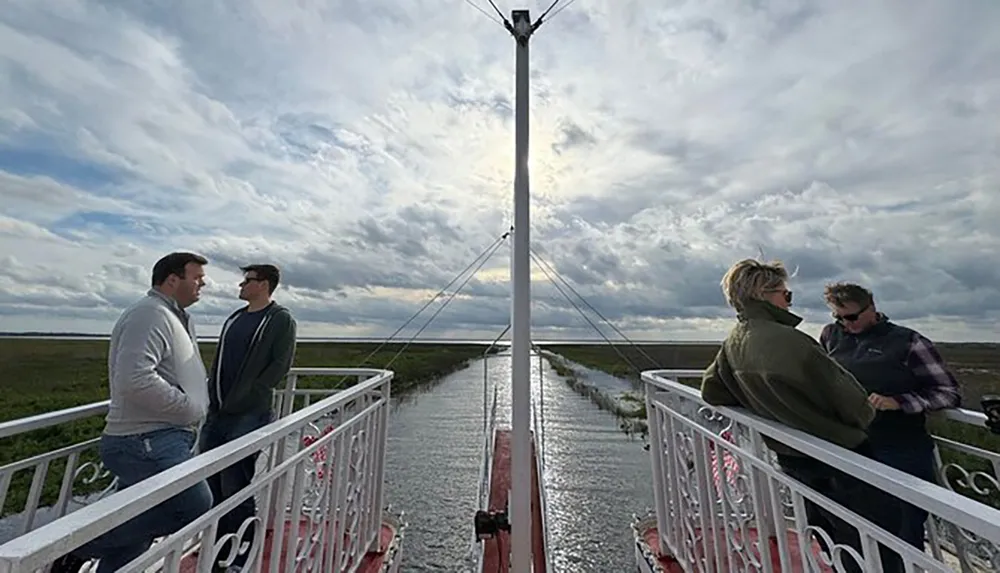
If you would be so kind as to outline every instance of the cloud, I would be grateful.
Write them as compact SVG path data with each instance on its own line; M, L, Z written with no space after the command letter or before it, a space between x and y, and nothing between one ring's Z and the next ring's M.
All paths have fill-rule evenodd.
M146 290L153 261L169 250L196 250L211 258L209 287L194 311L204 333L212 333L235 306L239 264L275 261L285 272L279 299L294 310L307 335L388 336L512 225L514 44L505 31L463 2L364 0L173 2L170 7L125 1L39 0L7 7L0 16L0 320L3 330L107 331L122 308ZM762 252L795 268L796 307L814 334L828 316L820 298L824 282L855 279L873 287L881 310L939 340L996 340L1000 308L1000 273L993 261L1000 245L1000 138L999 38L990 33L1000 9L992 0L970 0L957 7L930 0L897 4L780 0L689 2L578 0L541 27L532 41L531 152L532 238L535 251L608 319L637 339L720 338L732 323L717 283L729 263ZM510 317L507 245L503 245L425 331L428 336L495 337ZM589 325L535 267L533 320L538 336L593 337ZM526 2L536 16L550 2Z

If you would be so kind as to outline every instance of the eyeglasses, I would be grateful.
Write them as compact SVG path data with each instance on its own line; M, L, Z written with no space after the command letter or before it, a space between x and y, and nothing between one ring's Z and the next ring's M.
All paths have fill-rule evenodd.
M245 277L244 280L239 283L239 286L244 286L248 284L249 282L253 281L257 282L267 280L265 279L254 277Z
M836 312L832 313L832 317L838 322L853 322L858 320L861 314L863 314L869 307L869 305L866 305L858 311L854 313L839 315Z
M786 303L791 304L792 302L793 295L792 291L785 289L772 289L764 292L779 292L783 293L784 297Z

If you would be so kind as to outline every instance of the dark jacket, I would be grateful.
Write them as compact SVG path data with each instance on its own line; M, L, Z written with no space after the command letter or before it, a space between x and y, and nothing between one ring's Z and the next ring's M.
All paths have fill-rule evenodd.
M245 307L238 310L228 317L222 328L216 353L209 375L210 412L230 415L266 412L272 407L273 391L286 376L293 362L296 346L296 322L288 309L274 302L268 309L252 339L250 347L238 371L237 382L229 392L223 396L220 387L221 360L225 342L226 330L235 318L246 311Z
M881 315L879 321L870 328L858 334L850 334L837 323L825 328L820 340L830 356L853 375L868 392L892 397L921 392L927 383L918 376L908 362L915 331L891 322ZM926 416L924 411L910 413L900 410L879 410L867 432L874 445L893 447L922 447L927 450L933 449L933 441L926 427Z
M820 345L811 337L795 328L801 321L800 317L766 302L753 302L738 314L738 322L724 342L715 359L705 372L702 383L702 397L708 404L719 406L741 406L761 416L784 424L850 449L857 447L866 440L866 429L876 413L868 401L868 394L850 374L829 357ZM767 445L778 454L803 455L787 446L766 438Z

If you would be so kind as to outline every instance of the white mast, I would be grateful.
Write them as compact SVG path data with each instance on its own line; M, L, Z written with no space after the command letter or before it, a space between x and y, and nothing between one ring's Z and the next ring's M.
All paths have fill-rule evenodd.
M512 288L513 292L511 345L512 349L511 391L512 417L510 521L511 531L511 573L532 573L531 475L530 413L531 383L530 368L531 330L530 239L528 149L529 137L529 40L533 29L528 10L513 10L509 29L516 41L514 222L512 264Z

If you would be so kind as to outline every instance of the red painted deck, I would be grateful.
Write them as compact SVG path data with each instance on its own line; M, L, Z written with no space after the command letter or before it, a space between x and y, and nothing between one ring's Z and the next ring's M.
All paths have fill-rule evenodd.
M507 508L508 497L511 485L511 433L509 429L496 429L494 436L494 447L490 478L489 509L493 511L501 511ZM539 478L536 461L535 441L532 436L531 445L532 478L531 489L532 539L532 555L535 573L546 573L546 561L544 551L544 536L541 511ZM508 532L500 531L495 538L484 540L482 569L482 573L508 573L510 565L509 561L510 549L510 536Z
M643 537L646 544L657 557L657 561L662 569L669 573L686 573L679 562L672 557L659 555L658 531L654 525L645 531ZM797 534L793 531L787 531L786 536L789 553L788 557L792 569L787 573L798 573L808 571L799 549ZM770 537L769 542L772 559L773 572L778 573L782 570L777 537ZM716 536L707 536L698 548L698 555L703 556L706 551L714 556ZM821 560L817 559L822 573L835 573L833 568L823 565ZM750 537L752 542L757 541L757 533L756 529L750 529ZM812 547L814 554L819 555L820 549L818 543L813 542ZM737 564L741 563L741 558L734 553L732 563Z
M382 523L378 550L369 552L363 557L358 573L377 573L381 571L387 557L387 551L398 533L395 528L386 523ZM273 557L272 550L275 538L273 529L269 529L265 538L261 571L267 570ZM196 551L183 558L180 569L180 573L193 573L197 570L198 552ZM279 559L283 561L286 557L289 544L288 538L293 526L291 522L286 522L283 532L284 538ZM304 538L309 534L308 523L304 518L299 524L299 537ZM323 563L323 546L318 544L313 553L319 558L316 562L317 567ZM227 546L223 551L229 551Z

